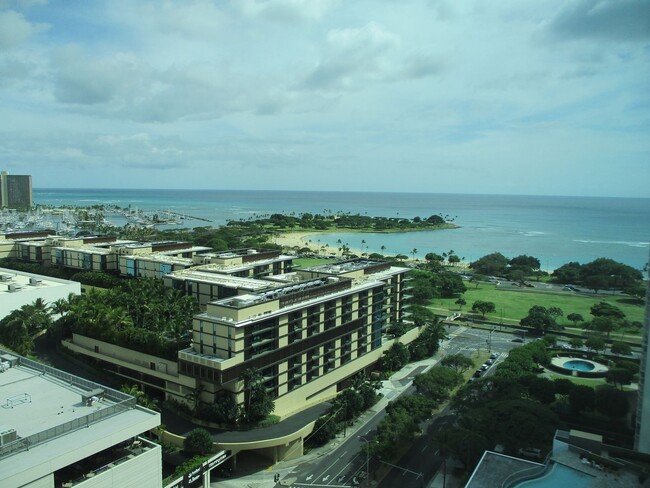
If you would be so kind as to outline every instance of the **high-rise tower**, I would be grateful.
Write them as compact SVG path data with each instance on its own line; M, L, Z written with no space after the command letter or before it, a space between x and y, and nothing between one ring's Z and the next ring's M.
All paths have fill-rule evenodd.
M33 202L32 197L32 175L10 175L5 171L0 172L0 208L31 208Z
M635 442L635 447L638 451L650 454L650 361L648 348L650 329L650 281L646 293L646 305L642 344L642 349L639 376L639 382L636 423Z

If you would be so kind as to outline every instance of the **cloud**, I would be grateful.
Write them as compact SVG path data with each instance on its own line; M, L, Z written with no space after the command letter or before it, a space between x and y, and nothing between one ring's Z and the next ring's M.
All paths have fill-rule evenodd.
M552 33L563 38L589 38L618 41L634 41L650 39L650 0L575 0L567 3L550 22L548 27Z
M124 3L122 12L110 12L111 15L128 24L130 28L136 30L143 29L167 36L172 35L187 39L213 39L219 33L224 21L224 14L214 2L206 0L182 1L169 1L145 4L130 2Z
M327 45L325 54L316 67L302 84L306 88L325 90L357 89L369 82L383 79L393 76L395 67L389 54L400 44L400 37L383 29L373 21L360 28L334 29L327 34Z
M291 23L308 20L317 20L323 17L333 4L338 3L339 0L242 0L235 3L241 8L243 14L253 18L258 17L282 23Z
M91 105L107 103L114 100L118 97L128 97L135 96L143 78L142 63L134 56L120 53L104 58L97 57L91 58L85 55L79 46L70 45L55 51L52 60L54 79L54 93L57 101L68 104Z
M22 44L35 34L45 30L47 26L43 24L36 24L30 23L21 13L11 10L0 12L0 50L6 50L14 48Z

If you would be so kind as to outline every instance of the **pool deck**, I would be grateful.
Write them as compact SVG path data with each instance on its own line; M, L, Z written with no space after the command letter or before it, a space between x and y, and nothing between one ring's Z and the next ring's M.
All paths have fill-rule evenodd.
M631 472L623 470L617 472L603 468L598 468L587 463L583 463L577 454L569 451L554 453L552 458L555 462L595 477L593 482L589 488L628 488L634 486L641 486L637 476Z
M574 357L567 356L559 357L556 356L551 359L551 363L556 367L565 369L569 373L575 370L573 370L563 367L563 364L569 361L576 360L582 361L590 364L594 366L594 368L588 372L595 373L604 373L608 371L608 367L602 364L578 356Z

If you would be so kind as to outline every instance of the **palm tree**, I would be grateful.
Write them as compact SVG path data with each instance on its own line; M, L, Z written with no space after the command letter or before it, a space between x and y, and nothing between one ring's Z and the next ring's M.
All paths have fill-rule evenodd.
M244 415L247 423L250 419L250 411L254 388L262 382L263 378L259 369L253 367L247 369L242 372L241 377L244 383L244 390L248 390L247 406Z
M415 260L415 256L418 252L418 251L415 247L411 252L412 255L414 260Z
M382 254L383 256L386 249L386 246L382 244L380 247Z

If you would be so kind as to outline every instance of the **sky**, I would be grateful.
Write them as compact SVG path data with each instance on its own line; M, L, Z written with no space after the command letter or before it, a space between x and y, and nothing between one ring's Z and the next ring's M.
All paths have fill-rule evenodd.
M321 190L650 197L650 0L500 0L496 2L480 0L182 0L154 1L110 0L0 0L0 168L12 174L32 174L34 188L135 188Z

